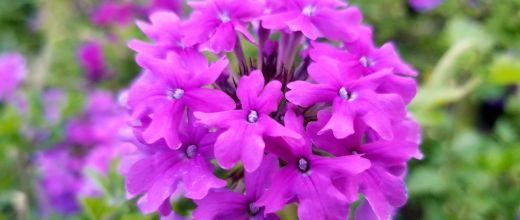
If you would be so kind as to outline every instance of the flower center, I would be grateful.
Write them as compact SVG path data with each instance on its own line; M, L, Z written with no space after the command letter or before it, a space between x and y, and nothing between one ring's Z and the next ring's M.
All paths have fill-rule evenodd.
M196 155L197 151L197 146L192 144L192 145L187 146L185 150L185 154L187 158L191 159L192 158Z
M359 60L359 61L364 67L368 67L374 65L374 60L373 60L370 58L366 56L362 56Z
M307 16L311 16L314 15L315 11L316 11L316 7L312 5L308 5L304 7L302 11L302 15L303 14Z
M250 123L256 123L258 120L258 112L254 110L253 110L249 111L249 112L247 116L247 121Z
M228 13L226 12L221 12L218 16L221 21L221 22L226 23L230 21L231 19Z
M256 207L258 206L254 205L254 203L250 203L248 209L248 210L250 216L255 216L261 211L261 207Z
M356 93L349 93L346 88L342 87L341 89L340 87L339 93L338 91L339 96L345 100L349 101L353 101L357 97Z
M308 160L304 158L300 158L297 162L297 166L299 171L303 173L305 173L309 171L310 167Z
M182 89L178 88L176 89L167 91L167 96L169 99L173 99L177 100L181 99L184 95L185 91Z

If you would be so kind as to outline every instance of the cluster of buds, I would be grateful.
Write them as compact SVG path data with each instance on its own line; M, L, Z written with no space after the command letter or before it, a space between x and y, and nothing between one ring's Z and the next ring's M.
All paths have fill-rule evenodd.
M421 130L406 109L416 93L416 71L401 59L392 43L379 46L373 42L372 28L362 23L362 15L359 9L339 0L208 0L187 2L193 11L185 20L170 12L157 12L151 15L149 22L138 21L137 25L152 41L131 40L128 46L137 52L136 61L144 70L129 90L126 106L130 112L137 150L123 160L123 172L129 197L139 196L138 205L144 213L159 212L164 216L173 215L170 201L180 194L194 201L197 206L191 215L195 219L278 219L276 213L289 204L296 204L299 219L345 219L349 214L349 205L359 201L355 215L357 219L390 219L408 199L404 179L408 160L422 157L419 147Z

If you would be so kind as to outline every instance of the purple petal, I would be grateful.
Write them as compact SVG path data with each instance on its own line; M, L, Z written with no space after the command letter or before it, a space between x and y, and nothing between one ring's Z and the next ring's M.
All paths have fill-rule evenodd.
M163 138L166 142L169 147L173 149L177 149L181 144L177 133L178 129L184 110L184 104L180 103L173 102L171 103L165 104L157 109L156 110L153 115L152 121L142 134L143 139L148 143L153 143Z
M303 137L302 136L296 132L290 129L285 127L273 119L268 116L262 116L264 117L260 117L258 123L262 124L265 129L265 130L264 134L273 137L287 137L295 139L299 139Z
M350 107L348 101L343 100L340 98L335 98L333 106L334 112L333 110L332 116L325 126L318 132L319 135L323 134L326 130L331 130L336 138L344 138L354 133L354 120L353 116L354 112L353 113Z
M229 62L226 57L223 57L218 60L210 65L208 69L207 66L202 67L197 70L198 71L203 68L205 70L197 75L193 80L195 81L191 84L197 85L195 86L198 87L214 83L219 77L224 70L228 67L229 63Z
M244 76L240 79L237 90L237 95L241 102L243 109L249 109L253 108L256 102L258 95L261 93L264 86L264 79L262 73L257 70L251 72L248 76Z
M211 127L228 128L237 124L241 124L247 120L247 112L240 110L230 110L232 111L227 111L212 113L195 112L194 115L200 123L204 124Z
M223 23L218 26L215 33L213 35L209 40L209 48L213 51L218 53L224 51L228 52L233 50L238 39L238 37L233 26L230 21L226 23Z
M355 215L356 216L355 219L364 220L380 220L375 214L372 209L369 203L368 203L365 198L364 201L363 199L358 207L357 207Z
M297 175L299 175L298 171L290 167L286 167L276 172L273 177L273 182L269 188L256 203L257 205L265 207L265 213L272 213L282 209L285 205L294 195L291 189L293 187L292 184Z
M194 219L247 219L248 217L247 213L248 205L246 199L246 197L239 193L234 192L224 189L225 190L214 191L210 192L207 196L200 200L195 200L197 207L193 212Z
M286 93L286 97L291 103L299 105L303 107L309 107L314 104L319 103L332 101L337 95L336 89L326 84L313 84L308 82L300 81L296 81L288 84L288 88L291 90Z
M230 110L235 109L236 103L226 94L220 90L203 88L196 88L198 89L193 89L186 91L184 97L183 96L184 101L188 106L191 110L195 111L210 112Z
M262 161L265 144L260 133L262 128L256 125L251 125L244 123L241 124L237 124L221 134L218 138L215 144L215 156L218 162L223 168L228 169L232 168L236 162L242 159L246 171L251 172L257 169Z
M192 162L186 164L187 167L185 168L187 172L183 179L183 182L186 189L185 197L193 199L201 199L205 197L211 188L220 188L226 186L226 181L219 179L213 175L213 173L211 169L212 165L202 157L197 157L192 159Z
M380 168L375 166L363 174L363 184L360 190L364 195L377 216L381 219L391 219L392 216L396 208L403 205L406 201L407 197L405 183L399 178L392 175Z
M254 104L256 111L268 113L273 112L277 110L279 102L283 94L281 90L282 84L278 81L271 81L266 85L261 93L258 97L255 104Z
M360 173L368 169L371 165L370 161L358 155L350 155L352 156L330 157L325 157L313 156L312 161L312 165L317 172L333 174L333 173L338 172L344 175L348 175L352 176Z

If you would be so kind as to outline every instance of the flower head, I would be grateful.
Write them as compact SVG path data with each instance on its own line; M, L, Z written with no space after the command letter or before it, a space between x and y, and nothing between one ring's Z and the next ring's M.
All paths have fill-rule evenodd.
M26 76L27 72L25 58L21 54L14 52L10 52L8 53L4 53L0 54L0 81L1 79L0 88L0 102L8 98L12 95L15 90Z
M260 71L252 71L249 76L242 77L238 84L237 95L240 100L242 108L238 110L210 113L195 112L195 115L201 123L225 130L218 138L215 144L215 156L220 165L225 168L231 168L234 164L240 160L244 163L245 169L249 172L256 170L260 164L263 158L265 143L263 139L264 135L275 137L283 136L294 138L300 138L300 136L291 130L287 129L269 116L269 114L277 109L278 103L282 95L280 82L273 81L264 86L264 79Z
M235 1L237 0L209 0L207 1L191 1L188 3L194 10L190 18L185 25L186 43L189 45L202 44L202 48L207 48L217 53L224 51L232 51L235 46L239 41L238 33L244 35L249 41L253 42L254 38L248 31L247 22L257 18L261 13L261 1L251 0Z
M193 213L195 219L279 219L275 213L291 203L298 205L298 219L345 219L348 215L349 205L357 201L361 193L366 197L356 211L356 216L390 219L397 208L406 202L406 191L404 179L407 162L413 158L423 158L418 148L420 140L419 128L405 108L416 94L415 70L401 59L394 44L388 43L379 47L373 42L372 29L362 24L362 16L359 9L338 0L268 0L262 1L244 0L208 0L188 2L193 10L186 20L168 12L153 13L150 23L138 22L139 26L152 42L133 41L128 45L138 53L136 61L145 70L131 87L126 104L132 115L131 122L138 148L137 153L124 163L127 191L132 195L141 195L138 204L144 212L158 211L164 216L172 215L169 202L178 188L185 190L184 196L193 199L197 206ZM200 139L186 139L186 131L189 137L212 137L207 147L201 148ZM242 48L241 35L253 44ZM218 178L211 173L216 165L218 169ZM226 60L234 55L236 59Z
M210 65L205 57L197 52L192 51L180 54L169 53L166 59L160 59L143 55L137 57L137 62L147 70L142 78L135 83L129 93L128 104L133 110L134 119L138 119L145 116L150 116L152 120L148 127L142 133L143 139L148 143L152 143L164 139L170 148L178 149L181 145L177 132L183 115L187 108L194 111L210 112L222 110L229 110L235 108L235 102L223 92L218 90L203 87L214 83L229 62L223 57Z
M282 7L278 6L276 11L268 13L261 18L262 24L264 28L277 30L287 28L292 31L301 31L308 39L315 40L321 37L325 37L334 40L341 40L350 41L356 39L358 35L356 29L360 27L362 16L359 10L354 7L347 7L345 2L337 0L287 0Z
M138 203L142 211L147 213L159 210L162 204L168 202L170 197L175 191L178 185L182 185L186 192L185 196L194 199L203 199L211 188L219 188L225 186L226 182L218 178L213 175L213 165L209 162L213 157L213 146L216 136L214 133L209 133L208 129L203 127L194 125L194 120L192 116L187 116L188 118L183 121L179 136L181 143L181 147L175 150L168 147L163 142L150 146L141 146L134 156L135 159L131 163L128 170L125 174L127 191L132 195L143 194Z
M258 204L266 206L265 211L271 213L280 209L289 201L294 198L298 199L299 205L298 212L301 219L344 219L348 211L348 201L344 194L334 186L333 181L336 178L348 178L362 172L371 166L369 161L357 155L352 155L333 157L326 157L314 155L311 149L311 144L303 127L303 118L296 116L294 112L288 111L285 116L285 122L288 127L300 133L304 138L304 142L292 141L286 141L278 142L282 147L290 149L287 153L278 155L288 164L286 166L275 171L271 185L258 202Z
M101 45L93 41L87 41L79 47L77 56L84 70L86 78L91 81L96 82L105 77L108 73Z

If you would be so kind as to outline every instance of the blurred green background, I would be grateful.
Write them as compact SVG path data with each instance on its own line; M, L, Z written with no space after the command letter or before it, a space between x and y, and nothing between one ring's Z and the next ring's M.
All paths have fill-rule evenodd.
M419 13L410 8L405 0L351 0L352 4L359 5L365 15L365 23L374 25L377 42L395 41L404 59L420 70L420 90L410 109L423 126L423 143L421 148L426 157L421 161L412 161L407 179L409 190L409 202L399 212L397 219L520 219L520 92L518 88L520 84L520 0L447 0L435 10ZM0 219L27 218L38 218L37 203L33 190L35 170L30 164L31 156L36 150L52 147L61 138L64 122L82 109L84 97L85 80L75 54L81 41L94 39L102 44L112 76L100 83L100 87L116 92L126 87L139 71L133 60L133 54L125 45L128 39L143 36L134 25L97 27L89 22L88 8L98 2L85 0L0 0L0 51L19 50L28 58L30 73L22 88L26 98L28 111L22 113L12 106L0 103ZM82 202L84 208L82 213L66 218L89 219L113 218L118 219L141 219L131 202L125 202L122 185L116 185L106 198L88 199ZM57 87L65 91L67 98L61 109L63 113L59 123L48 125L42 113L41 91ZM49 139L41 140L27 135L27 126L52 131ZM120 178L114 175L110 180ZM64 218L57 215L51 218Z

